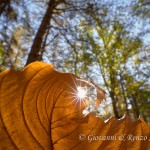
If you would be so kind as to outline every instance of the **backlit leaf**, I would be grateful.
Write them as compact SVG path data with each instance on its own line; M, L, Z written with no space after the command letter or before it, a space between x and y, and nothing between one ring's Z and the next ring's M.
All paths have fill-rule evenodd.
M150 140L148 140L150 132L149 126L141 119L134 122L129 118L125 116L125 117L119 120L112 117L105 122L101 119L90 114L85 117L83 116L82 112L87 106L86 100L80 100L75 97L76 96L77 86L81 84L79 79L76 75L56 72L52 67L54 66L43 63L35 62L26 67L24 70L18 72L14 71L7 71L0 73L0 149L8 149L12 150L18 149L27 150L25 149L34 150L43 149L48 150L52 149L61 150L68 150L73 149L78 150L87 149L91 150L102 149L106 150L109 149L119 149L124 150L129 148L139 150L141 149L146 150L150 147ZM105 97L105 93L102 89L97 87L99 92L96 103L97 106ZM147 137L147 140L139 140L130 138L134 136L141 137ZM112 140L104 139L109 137L110 135Z

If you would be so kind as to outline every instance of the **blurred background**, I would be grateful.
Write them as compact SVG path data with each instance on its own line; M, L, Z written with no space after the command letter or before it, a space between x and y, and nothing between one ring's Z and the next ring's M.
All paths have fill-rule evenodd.
M6 69L20 70L25 66L34 61L43 61L54 65L54 67L57 71L73 73L87 80L90 80L107 91L107 99L111 102L113 114L114 114L116 118L121 118L125 114L136 120L140 115L146 122L150 122L150 0L0 0L0 72Z

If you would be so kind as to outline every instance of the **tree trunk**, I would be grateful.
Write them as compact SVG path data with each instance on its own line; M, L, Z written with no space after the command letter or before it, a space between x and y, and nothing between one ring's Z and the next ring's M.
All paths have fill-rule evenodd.
M124 87L122 74L120 72L120 80L122 92L125 106L125 110L128 116L130 115L129 112L127 101L127 97L125 95L125 88Z
M104 81L104 83L106 87L109 92L112 102L113 108L113 110L115 117L119 119L120 117L117 109L115 96L114 91L113 91L110 89L108 88L111 86L109 86L105 77L105 75L101 67L100 61L99 63L100 71ZM113 82L114 81L110 82L113 83ZM112 79L111 78L111 80L112 80Z
M137 119L138 119L140 114L138 106L137 101L135 96L132 96L133 101L132 105L134 112L136 120Z
M4 12L7 6L10 6L10 0L0 0L0 15Z
M114 92L110 92L110 96L112 100L113 108L114 114L117 119L119 119L120 118L119 114L117 110L116 101L114 94Z
M49 2L47 10L44 17L43 18L43 19L37 33L33 42L33 44L27 60L26 65L30 64L31 62L40 61L42 60L42 52L41 48L43 40L45 34L47 29L49 28L50 24L50 20L51 20L54 8L60 3L57 2L56 4L56 0L50 0L50 2Z

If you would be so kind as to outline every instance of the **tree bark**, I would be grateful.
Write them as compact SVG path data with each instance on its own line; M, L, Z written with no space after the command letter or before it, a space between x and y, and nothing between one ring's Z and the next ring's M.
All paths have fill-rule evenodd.
M114 92L112 91L113 90L108 88L111 86L109 86L105 77L105 75L101 67L101 66L100 62L98 62L100 69L100 71L104 81L104 83L110 95L112 101L113 111L116 118L119 119L120 118L119 113L117 109L116 102L117 104L117 100L116 100ZM111 83L113 83L112 81Z
M1 0L0 3L0 15L4 12L7 6L11 7L10 6L10 0Z
M132 101L131 105L132 105L135 116L135 119L138 119L140 114L137 102L136 97L137 96L132 96Z
M60 3L56 2L56 0L50 0L50 2L49 2L47 10L44 17L43 18L43 19L37 33L33 42L33 44L31 48L31 50L28 57L26 64L27 65L33 62L37 61L41 61L42 59L42 52L41 48L43 40L45 34L47 29L48 29L50 25L50 21L52 18L54 8Z
M120 72L120 80L122 92L123 97L125 106L125 110L128 116L130 115L128 108L127 99L127 97L125 95L125 91L124 87L122 74Z
M110 92L110 96L112 100L113 108L114 114L117 119L120 119L120 116L117 110L116 101L114 94L114 92Z

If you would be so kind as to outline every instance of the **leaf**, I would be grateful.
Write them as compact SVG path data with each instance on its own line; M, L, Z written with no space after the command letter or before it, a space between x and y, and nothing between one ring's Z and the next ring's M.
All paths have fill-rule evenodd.
M13 150L17 149L30 150L40 149L51 150L49 149L63 150L76 149L74 150L87 149L91 150L102 149L140 149L148 149L150 145L148 140L136 140L134 141L128 140L128 135L149 137L149 126L141 119L134 122L129 118L125 117L119 120L112 117L106 122L94 116L92 113L83 118L82 112L86 106L83 101L74 100L74 95L76 88L76 84L78 84L79 78L72 74L67 74L56 72L52 67L54 66L39 62L36 62L29 65L23 70L18 72L9 70L0 73L0 149L8 149ZM103 139L108 136L116 137L116 139L108 140ZM124 135L125 141L119 140L119 137Z

